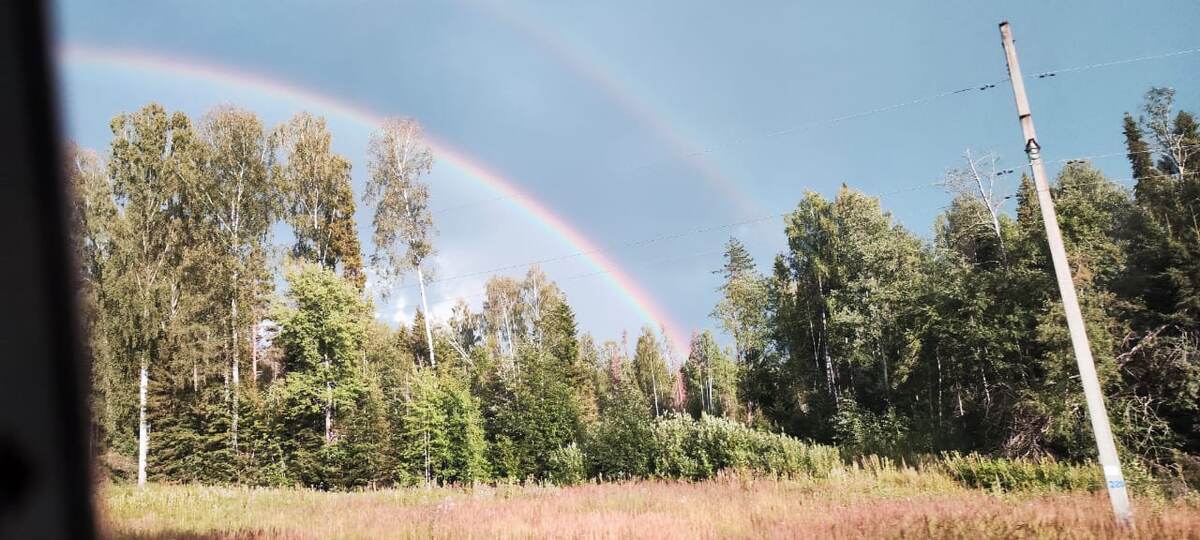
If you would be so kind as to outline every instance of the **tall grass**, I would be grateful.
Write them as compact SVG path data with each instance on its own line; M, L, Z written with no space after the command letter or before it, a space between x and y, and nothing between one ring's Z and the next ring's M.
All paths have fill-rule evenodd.
M529 486L480 487L475 489L427 488L337 493L304 490L152 485L141 491L125 485L107 487L102 496L112 537L119 538L627 538L1114 538L1126 535L1114 525L1106 498L1100 493L993 493L965 488L942 474L868 463L835 468L828 478L767 479L725 474L704 482L651 480L619 483L587 483L573 487ZM1189 502L1135 499L1139 536L1147 538L1195 538L1200 528L1200 504Z

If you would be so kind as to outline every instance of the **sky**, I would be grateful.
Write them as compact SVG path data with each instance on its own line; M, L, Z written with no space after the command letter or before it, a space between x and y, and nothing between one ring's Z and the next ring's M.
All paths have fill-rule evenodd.
M1122 153L1121 116L1136 109L1150 86L1174 86L1181 108L1200 110L1200 52L1036 77L1037 73L1200 48L1200 2L851 2L583 1L451 0L440 2L288 1L226 2L61 0L56 5L55 32L66 133L75 141L105 155L111 117L154 101L196 117L226 103L254 111L271 127L302 110L326 117L338 152L351 159L356 192L361 196L366 177L366 144L373 127L386 115L418 118L433 141L435 162L429 181L437 234L430 311L443 318L458 297L478 308L488 275L521 276L534 261L565 290L582 328L605 340L664 324L679 352L690 333L717 326L708 315L717 299L722 244L733 235L748 245L763 271L786 245L781 218L808 190L831 196L843 184L878 196L897 221L924 239L949 196L933 185L949 168L961 166L964 151L997 153L1004 167L1021 168L1026 158L1008 83L980 90L1007 77L996 24L1007 19L1013 27L1044 157L1051 162L1085 156L1116 180L1131 176ZM411 281L395 287L389 300L377 303L380 318L392 323L410 320L420 300ZM370 209L360 205L357 222L369 253Z

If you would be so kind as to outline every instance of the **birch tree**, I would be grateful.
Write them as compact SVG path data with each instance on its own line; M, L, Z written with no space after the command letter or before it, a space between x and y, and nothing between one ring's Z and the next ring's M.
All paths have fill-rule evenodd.
M189 200L202 207L207 221L206 225L215 246L214 262L224 275L224 295L229 375L232 447L236 451L238 444L241 350L249 345L249 339L243 340L243 331L252 325L251 312L244 304L253 301L258 284L266 278L263 270L267 237L278 213L278 195L270 175L272 152L268 139L257 116L251 112L223 106L211 112L203 120L199 132L205 147L204 155L199 164L200 172L189 185Z
M433 162L432 152L424 139L420 125L416 120L407 118L389 118L372 136L368 146L370 175L364 201L375 207L373 223L375 251L370 260L384 283L390 282L408 272L415 271L420 291L426 341L428 345L430 366L436 366L431 325L426 294L427 269L423 267L434 251L432 241L434 230L428 203L429 196L428 187L420 178L431 170Z
M1175 176L1175 180L1182 180L1192 172L1193 161L1200 151L1196 144L1195 137L1196 124L1193 116L1185 111L1175 112L1175 89L1167 87L1154 87L1146 93L1143 108L1144 115L1140 121L1143 129L1149 134L1153 148L1160 157L1159 169Z
M494 345L496 354L504 360L506 365L511 366L521 339L525 334L527 316L525 304L522 300L522 283L512 278L503 276L490 278L485 285L485 297L482 308L485 330Z
M655 334L650 327L644 327L636 343L634 356L632 361L633 375L634 380L650 408L651 413L656 417L660 416L665 409L669 409L671 405L668 400L672 382L667 363Z
M118 116L111 123L113 138L108 169L118 210L113 225L112 286L105 300L106 326L125 375L135 370L137 385L137 482L143 486L147 477L146 465L150 439L147 399L150 365L158 361L166 327L179 237L180 188L191 169L184 165L194 149L193 134L189 120L182 113L169 114L159 105L151 104L137 112Z
M351 164L346 158L333 152L331 146L332 137L326 128L325 119L306 113L298 113L285 124L278 128L273 135L282 158L278 173L286 220L291 227L295 236L292 252L293 256L309 260L335 270L340 265L344 276L359 288L363 288L365 278L354 216L355 206L351 183Z

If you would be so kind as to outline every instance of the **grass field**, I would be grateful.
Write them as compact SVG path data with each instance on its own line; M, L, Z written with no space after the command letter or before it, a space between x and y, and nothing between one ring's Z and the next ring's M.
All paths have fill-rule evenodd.
M615 538L859 538L1103 538L1128 536L1113 525L1106 497L1095 493L1036 493L1002 494L962 488L944 476L906 471L876 473L840 471L829 479L780 481L731 477L697 483L647 481L566 487L506 486L468 489L420 488L341 493L288 489L152 485L141 491L129 485L107 485L101 488L101 513L112 538L156 539L161 538L540 538L552 537ZM1200 503L1193 499L1137 499L1138 538L1200 538Z

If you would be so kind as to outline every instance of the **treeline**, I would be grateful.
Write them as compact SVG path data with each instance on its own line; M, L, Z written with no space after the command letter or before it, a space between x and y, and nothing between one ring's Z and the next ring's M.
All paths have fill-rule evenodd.
M672 351L661 333L646 327L635 340L599 342L578 328L564 293L535 266L521 279L492 277L478 313L461 300L448 320L433 322L418 310L413 324L393 328L376 321L372 291L385 290L404 274L423 287L434 244L424 175L434 162L413 120L390 120L372 137L366 203L372 207L375 252L365 262L357 239L349 161L333 152L322 120L303 114L270 131L250 112L219 108L197 122L154 105L113 119L113 139L106 159L76 149L68 168L78 192L74 214L93 369L94 442L110 475L164 480L346 488L420 483L639 477L706 478L729 466L776 474L819 474L839 459L872 453L899 458L953 451L1085 461L1095 453L1031 182L1021 179L1011 214L993 183L1009 180L973 157L945 182L956 196L936 222L934 240L926 243L892 221L877 200L844 187L832 200L809 193L784 220L788 246L765 274L736 239L728 243L715 319L733 341L728 351L708 331L694 335L688 351ZM1167 474L1194 474L1200 449L1200 231L1193 207L1200 192L1200 137L1191 114L1174 111L1170 89L1150 91L1140 118L1125 117L1124 131L1137 186L1131 193L1084 162L1065 165L1052 188L1116 435L1124 453ZM276 250L271 234L282 223L292 232L293 245Z
M106 473L118 478L347 488L356 486L494 480L610 478L666 474L701 477L754 460L783 475L804 467L808 445L784 436L757 432L736 424L682 419L675 412L735 417L737 367L708 333L700 334L680 377L662 335L647 327L634 343L598 342L577 330L573 312L560 289L535 267L523 279L491 278L481 312L460 301L449 320L433 323L419 310L412 325L392 328L376 320L372 291L386 290L407 274L423 287L428 275L423 263L434 251L428 189L422 180L434 161L414 120L389 120L371 137L365 202L372 207L375 252L364 262L357 233L349 161L333 152L323 120L303 113L270 130L251 112L224 106L196 121L153 104L113 119L111 144L106 157L73 147L67 167L77 195L73 215L93 378L94 447ZM281 225L291 232L292 244L280 250L272 242ZM672 466L654 456L668 446L677 456ZM710 439L681 447L687 437ZM675 441L652 442L654 432Z
M948 174L945 183L955 197L934 224L934 241L925 243L893 222L877 200L844 187L832 200L810 193L784 221L789 248L775 258L771 272L761 276L736 240L729 243L723 299L715 314L737 343L739 402L762 413L760 422L855 452L899 456L954 450L992 453L1011 457L1046 456L1076 460L1093 458L1095 447L1051 263L1033 182L1005 175L992 161L969 156L966 167ZM1174 110L1172 89L1152 89L1138 118L1126 114L1122 127L1136 184L1131 192L1085 162L1067 162L1051 188L1113 426L1127 460L1138 457L1165 472L1200 478L1200 229L1197 214L1200 191L1200 137L1193 114ZM1005 198L996 187L1009 179L1015 191L1015 214L1002 211Z

